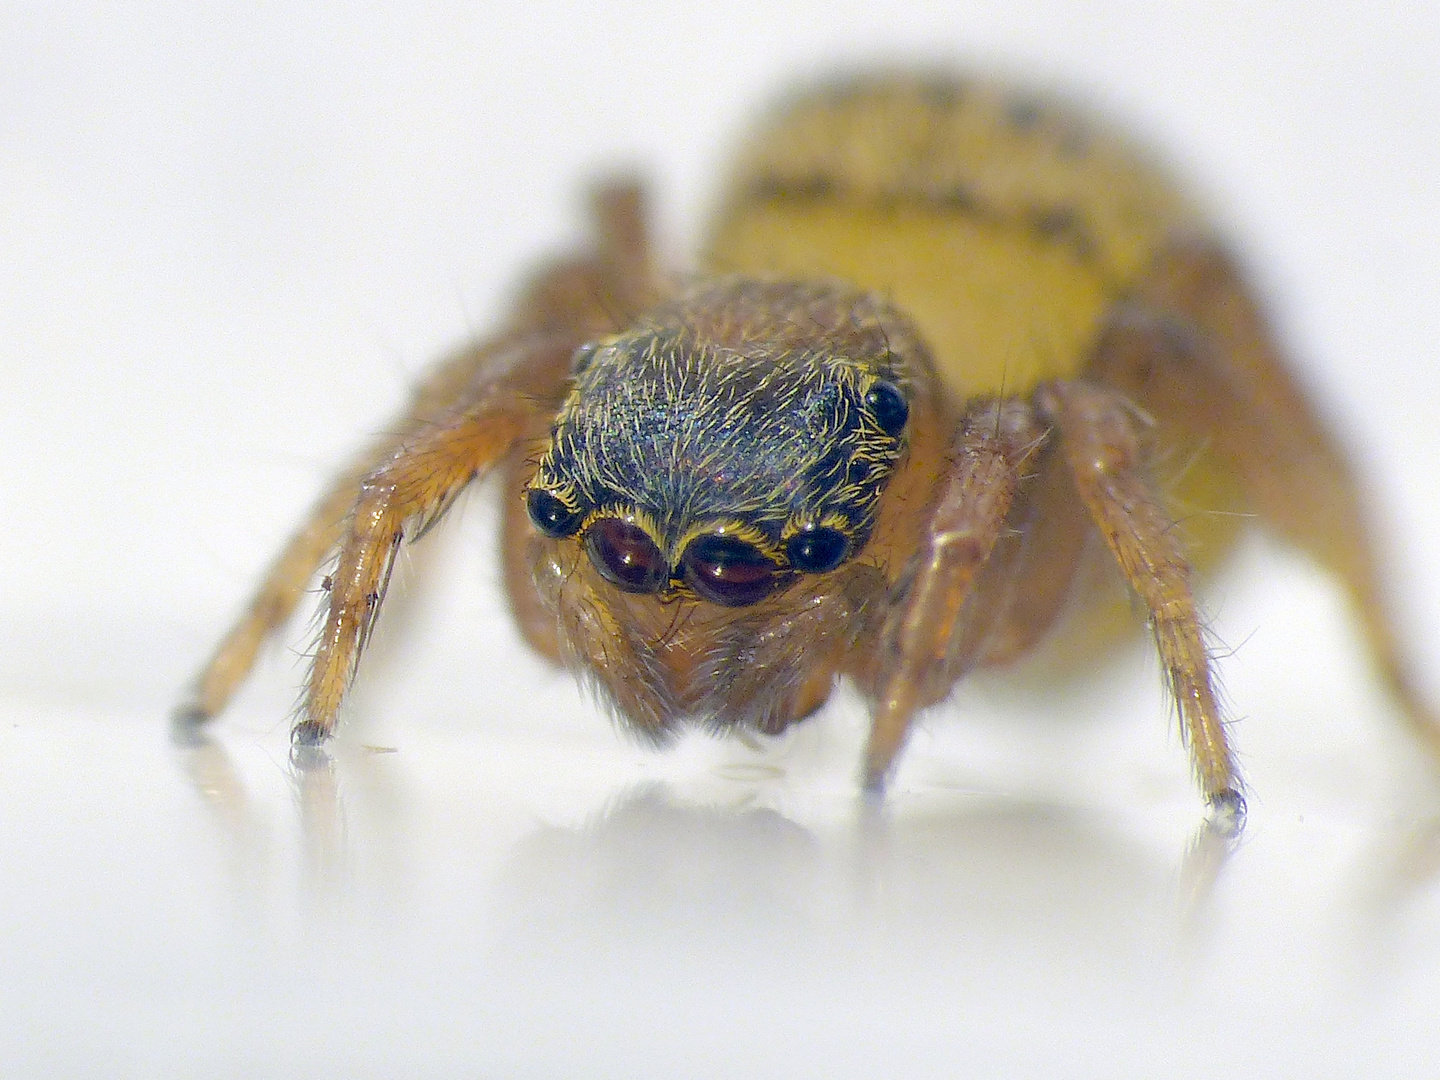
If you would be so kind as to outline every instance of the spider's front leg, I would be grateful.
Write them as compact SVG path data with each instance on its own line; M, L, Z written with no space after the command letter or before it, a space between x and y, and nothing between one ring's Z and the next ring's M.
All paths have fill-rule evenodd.
M945 695L972 658L957 654L953 647L966 603L975 591L976 580L1002 535L1027 463L1044 441L1045 430L1027 401L983 399L970 404L949 450L950 460L936 500L929 512L918 550L895 587L897 598L881 631L873 678L874 708L863 778L867 791L880 792L916 713Z
M365 477L401 450L419 432L445 417L475 380L520 343L513 335L466 349L434 368L416 388L407 411L334 477L297 530L271 562L245 610L226 633L196 677L183 704L176 711L176 720L186 724L202 723L222 711L253 666L262 644L289 619L320 565L341 540L345 524Z
M567 374L574 345L571 334L547 334L517 343L509 364L475 387L444 417L416 434L360 483L358 497L344 527L336 566L331 576L323 626L306 685L302 714L293 731L294 740L305 745L320 742L332 733L341 702L380 607L397 550L409 532L418 534L439 517L468 483L499 460L520 440L543 432L548 416L545 406Z
M1036 409L1055 425L1078 492L1125 577L1146 606L1162 663L1179 709L1194 768L1216 826L1235 832L1243 825L1245 804L1214 691L1200 617L1190 584L1191 570L1181 543L1149 480L1145 430L1150 423L1125 396L1107 388L1079 381L1046 383L1035 395Z
M253 665L261 644L287 621L325 557L343 543L342 571L334 576L328 618L316 670L342 665L324 679L319 698L313 685L301 729L312 739L333 728L334 710L379 602L392 547L410 517L432 522L469 478L495 463L536 415L557 405L569 375L569 353L585 340L617 330L620 322L651 302L657 287L646 234L643 190L629 181L598 186L591 201L596 233L590 254L549 264L523 291L506 331L435 366L419 383L404 414L337 476L269 567L250 602L208 659L175 716L184 725L202 723L222 710ZM336 600L353 586L361 589L364 613ZM380 543L382 558L367 549L370 543Z

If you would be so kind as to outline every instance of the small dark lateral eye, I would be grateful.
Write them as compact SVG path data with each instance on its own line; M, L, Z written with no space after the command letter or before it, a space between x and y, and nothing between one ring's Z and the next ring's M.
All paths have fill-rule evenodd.
M591 524L586 533L586 546L590 559L601 575L624 591L639 593L657 592L669 579L669 568L660 552L644 530L633 524L614 518L602 518Z
M799 532L789 540L786 546L786 554L790 563L795 569L805 573L824 573L834 569L843 561L848 551L848 539L836 529L820 527Z
M909 407L901 391L893 384L881 381L875 384L865 396L865 404L872 411L878 424L887 435L896 436L903 429L908 418Z
M778 581L776 565L752 545L730 536L714 535L697 538L688 545L681 560L685 581L701 598L717 604L733 607L747 606L761 600L773 590Z
M548 492L533 488L527 495L527 510L532 521L539 530L547 536L557 539L571 535L578 529L583 517L580 511L569 507L560 499Z
M578 375L588 368L601 346L596 342L588 342L578 347L572 355L571 366L572 375Z

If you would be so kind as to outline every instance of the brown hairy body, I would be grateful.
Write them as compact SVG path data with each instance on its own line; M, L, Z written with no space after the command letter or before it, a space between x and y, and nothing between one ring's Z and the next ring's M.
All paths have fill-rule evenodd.
M1076 585L1087 549L1102 544L1148 616L1202 789L1217 822L1238 829L1245 809L1192 590L1192 566L1224 555L1244 510L1307 550L1342 580L1354 598L1376 659L1415 728L1434 749L1438 731L1407 680L1380 597L1354 478L1294 383L1232 263L1173 184L1123 142L1070 112L990 84L899 75L841 82L801 94L750 142L695 277L673 285L653 265L639 189L619 184L598 192L594 249L541 271L500 333L438 366L420 386L397 432L363 452L317 505L201 675L183 715L197 721L218 712L329 552L338 552L296 741L328 738L374 621L398 545L430 527L469 482L492 468L502 472L504 578L519 628L536 651L576 670L639 733L658 739L687 722L776 733L821 705L842 675L865 693L874 717L863 781L880 790L917 712L942 699L966 672L1023 657L1060 622L1084 638L1102 638L1118 607ZM1156 484L1157 461L1190 462L1175 485Z

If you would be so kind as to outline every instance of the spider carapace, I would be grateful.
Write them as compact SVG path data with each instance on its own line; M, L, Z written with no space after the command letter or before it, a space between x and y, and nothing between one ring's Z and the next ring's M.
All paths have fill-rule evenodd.
M541 654L572 667L640 733L659 738L686 722L775 733L821 706L839 676L850 677L868 698L874 721L862 777L881 790L916 712L942 699L967 671L1021 658L1056 626L1091 641L1116 608L1086 571L1098 550L1120 572L1149 619L1200 784L1215 819L1238 829L1245 810L1192 591L1192 568L1222 556L1246 513L1310 552L1349 588L1378 663L1415 728L1435 748L1436 729L1405 676L1380 599L1355 480L1289 374L1234 264L1183 195L1125 141L1066 108L995 83L892 72L808 88L781 106L745 147L695 275L674 279L654 267L639 187L619 182L597 188L591 250L546 266L522 293L504 329L431 370L396 429L355 458L271 567L255 598L204 669L184 713L199 720L218 712L329 553L337 553L295 740L326 739L379 608L397 546L431 526L469 482L493 469L502 473L504 581L522 634Z

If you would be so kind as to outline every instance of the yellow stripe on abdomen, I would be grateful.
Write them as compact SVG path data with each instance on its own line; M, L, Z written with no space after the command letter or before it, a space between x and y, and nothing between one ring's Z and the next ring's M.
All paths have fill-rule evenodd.
M1075 377L1089 353L1111 299L1103 278L1064 244L951 210L905 205L871 209L827 199L778 199L748 204L733 216L711 250L714 270L777 278L835 277L886 296L916 323L922 337L933 350L937 371L954 399L1001 392L1024 394L1043 378Z

